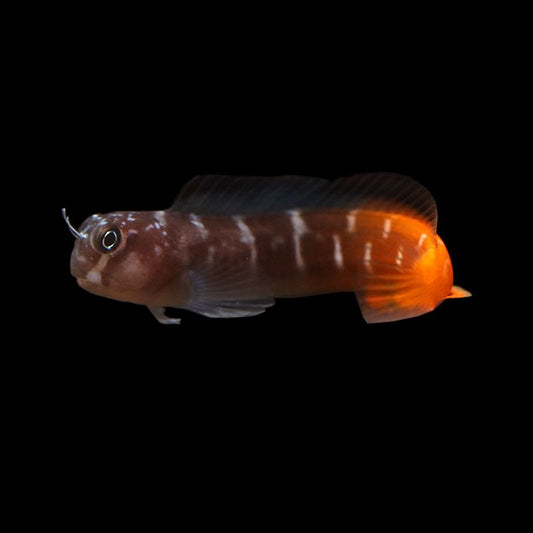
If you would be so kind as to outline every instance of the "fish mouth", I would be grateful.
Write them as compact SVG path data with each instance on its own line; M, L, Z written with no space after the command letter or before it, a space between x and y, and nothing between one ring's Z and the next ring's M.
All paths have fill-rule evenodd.
M87 265L83 265L82 262L72 259L71 258L70 267L70 274L78 280L84 279L88 279L88 275L90 271L87 269Z
M95 288L99 286L98 285L84 277L76 277L76 280L79 286L84 289L90 291Z
M85 286L96 285L96 286L101 285L102 281L101 274L96 270L94 268L88 269L87 266L80 261L76 261L72 260L70 268L72 276L75 277L79 285L85 288Z
M145 305L144 301L142 300L134 292L123 291L116 288L105 285L100 282L96 282L86 277L78 277L76 280L79 286L86 291L95 295L120 301L139 303Z
M75 278L77 283L84 288L87 285L97 284L97 280L92 278L90 275L90 272L82 271L75 269L71 269L71 275Z

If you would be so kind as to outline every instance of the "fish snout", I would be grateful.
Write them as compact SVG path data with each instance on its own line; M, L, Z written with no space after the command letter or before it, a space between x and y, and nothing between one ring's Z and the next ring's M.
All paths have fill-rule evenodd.
M79 280L82 279L86 279L94 268L98 263L100 254L96 253L88 243L84 241L76 241L74 248L71 254L70 263L70 271L72 275Z

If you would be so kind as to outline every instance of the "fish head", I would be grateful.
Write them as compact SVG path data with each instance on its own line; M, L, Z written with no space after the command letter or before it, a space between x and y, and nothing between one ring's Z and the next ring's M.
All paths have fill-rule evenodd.
M70 230L76 238L70 261L71 273L83 289L98 295L119 300L149 305L151 296L157 291L164 279L165 271L165 251L170 247L158 222L157 212L116 212L103 215L95 214L86 219L77 230L73 228L65 214L63 214Z

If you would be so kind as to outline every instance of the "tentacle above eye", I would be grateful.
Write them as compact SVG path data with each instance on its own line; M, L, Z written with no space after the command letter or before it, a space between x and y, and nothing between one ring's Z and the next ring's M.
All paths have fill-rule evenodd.
M77 239L86 239L87 235L83 233L78 232L72 225L70 222L69 218L66 214L66 209L62 207L62 215L69 229L73 236Z

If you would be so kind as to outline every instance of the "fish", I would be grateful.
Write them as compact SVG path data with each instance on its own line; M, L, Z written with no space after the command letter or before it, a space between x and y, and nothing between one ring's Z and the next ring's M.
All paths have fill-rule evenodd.
M390 322L415 317L432 311L445 299L471 296L469 292L453 284L452 263L445 244L437 234L437 210L434 198L424 186L409 176L383 172L360 174L331 180L295 175L267 177L208 175L197 176L184 185L173 204L165 210L147 211L125 211L91 215L76 230L63 209L63 217L75 240L70 262L70 270L80 287L99 296L146 306L161 324L180 324L180 319L167 316L167 308L183 309L212 318L248 317L263 313L279 299L340 292L354 293L366 323Z

